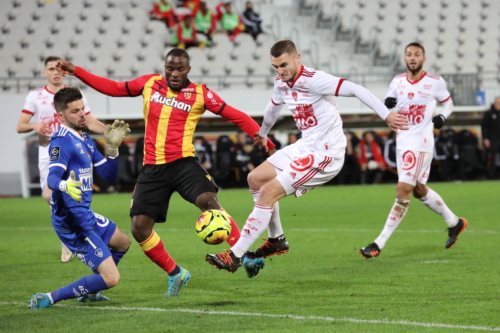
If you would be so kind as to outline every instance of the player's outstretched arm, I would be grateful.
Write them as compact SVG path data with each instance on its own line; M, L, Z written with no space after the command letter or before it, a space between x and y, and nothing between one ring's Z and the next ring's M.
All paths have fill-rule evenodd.
M249 116L245 113L234 108L228 105L226 105L223 110L219 114L224 118L229 121L233 122L235 124L248 135L252 138L254 138L256 132L260 131L259 125ZM276 147L269 139L264 147L267 150Z
M130 131L129 125L122 120L115 120L112 125L107 124L104 133L104 137L106 144L106 149L108 157L112 159L116 158L118 155L118 148L121 144L124 138L129 134L131 130Z
M59 60L55 66L61 75L73 75L80 79L82 82L96 90L106 95L114 97L132 97L139 96L142 92L144 84L155 74L145 75L130 81L124 82L118 82L99 76L93 74L80 67L76 66L69 61Z
M341 96L350 97L355 96L366 105L375 111L388 125L391 129L397 132L400 130L407 130L408 122L405 116L390 112L383 103L370 92L366 88L348 81L344 81L340 87L338 95Z

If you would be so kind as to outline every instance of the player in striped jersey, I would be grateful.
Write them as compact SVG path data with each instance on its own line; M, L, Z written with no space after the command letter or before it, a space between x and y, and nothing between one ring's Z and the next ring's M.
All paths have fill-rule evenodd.
M216 197L217 187L212 178L196 159L193 143L193 137L197 123L206 109L234 123L253 138L260 129L256 122L246 114L228 105L214 92L210 90L203 84L196 84L189 81L190 61L188 53L180 49L173 49L167 55L165 61L165 76L158 74L145 75L131 81L117 82L94 75L66 61L60 61L58 67L61 73L74 75L85 83L104 94L117 97L142 96L144 101L145 136L144 143L144 166L141 171L133 194L130 214L132 218L131 232L147 256L169 274L169 284L166 296L179 295L179 290L191 277L187 270L178 266L166 250L159 236L153 229L155 223L165 222L170 196L176 191L186 200L194 204L201 210L222 209ZM265 261L246 258L243 263L249 277L257 276ZM240 236L239 228L231 217L232 231L228 239L230 246L234 245ZM274 148L273 144L269 142L268 149Z

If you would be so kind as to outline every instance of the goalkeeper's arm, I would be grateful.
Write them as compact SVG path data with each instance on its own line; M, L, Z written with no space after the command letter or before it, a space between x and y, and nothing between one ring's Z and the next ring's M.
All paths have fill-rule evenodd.
M63 181L62 177L65 171L62 167L57 166L49 169L49 174L47 179L47 183L49 188L55 191L60 191L66 193L72 197L76 202L81 202L81 182L76 180L75 172L71 171L68 179Z

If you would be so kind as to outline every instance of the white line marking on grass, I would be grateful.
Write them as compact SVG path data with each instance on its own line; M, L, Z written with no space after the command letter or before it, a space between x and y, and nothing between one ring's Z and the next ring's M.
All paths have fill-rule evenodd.
M371 232L380 232L380 229L320 229L310 228L312 229L290 228L285 231L296 232ZM0 230L10 230L33 231L53 231L53 227L0 227ZM394 232L401 233L443 233L447 231L444 229L433 229L431 230L421 229L419 230L397 230ZM181 232L192 232L192 229L185 228L155 228L156 231ZM500 234L500 231L466 229L466 233L492 234Z
M448 261L446 260L433 260L429 261L423 261L423 263L431 264L442 263L448 263Z
M385 319L377 320L348 318L344 317L336 318L331 317L309 316L285 315L254 313L244 312L222 311L187 309L174 309L152 308L128 307L120 307L106 306L102 307L98 306L82 306L57 304L53 306L59 307L81 309L104 310L133 311L146 311L169 312L177 312L188 313L221 315L242 316L279 318L301 320L335 321L340 321L356 323L381 324L414 326L447 328L454 329L482 330L491 331L500 331L500 327L473 326L432 323L427 323L408 321L404 320L398 321L394 321ZM27 302L0 302L0 305L23 305L27 307Z

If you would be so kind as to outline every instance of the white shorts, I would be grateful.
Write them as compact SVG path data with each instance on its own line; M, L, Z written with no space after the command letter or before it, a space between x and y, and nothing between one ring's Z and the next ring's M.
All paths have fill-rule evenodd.
M276 178L285 190L287 195L295 194L297 198L318 186L322 185L335 177L341 171L344 161L344 156L340 157L332 157L320 154L294 144L292 144L278 151L267 159L276 168L281 171Z
M49 171L49 168L50 160L47 156L47 158L39 158L38 166L39 170L40 178L40 186L43 192L47 186L47 179Z
M399 182L403 182L415 186L417 182L421 184L426 184L429 177L430 170L431 164L433 158L433 154L428 152L416 151L409 151L397 150L397 162L398 176Z

